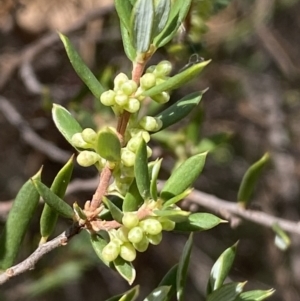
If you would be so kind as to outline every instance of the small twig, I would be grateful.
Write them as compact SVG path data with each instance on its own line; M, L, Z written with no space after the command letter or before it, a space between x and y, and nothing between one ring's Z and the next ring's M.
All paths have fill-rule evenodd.
M55 238L48 242L39 246L29 257L20 263L6 270L4 273L0 274L0 285L4 283L13 277L25 272L34 268L36 264L44 255L57 248L66 245L70 239L74 236L80 232L80 228L77 224L73 224L70 228Z
M47 155L48 157L57 162L61 162L65 163L70 157L71 153L65 151L59 148L53 144L42 138L36 134L18 112L7 99L0 95L0 111L2 111L3 115L7 120L11 124L16 127L20 133L20 135L23 140L34 148Z

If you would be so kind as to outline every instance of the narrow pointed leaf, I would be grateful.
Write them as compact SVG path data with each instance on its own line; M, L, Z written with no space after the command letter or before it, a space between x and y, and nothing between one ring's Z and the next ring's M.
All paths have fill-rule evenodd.
M36 189L45 202L46 203L54 210L59 214L64 217L72 219L74 215L74 212L71 206L69 205L60 198L45 185L41 182L38 180L32 180L33 183Z
M107 127L99 132L97 140L97 144L96 149L97 153L103 158L109 161L114 162L119 162L121 159L121 144L119 139L117 135L112 130Z
M160 131L180 121L196 108L197 106L200 102L202 98L202 96L205 91L203 92L195 92L188 95L184 97L160 113L156 117L162 120L162 128L158 131Z
M136 179L137 186L140 194L144 200L150 198L150 181L148 169L148 164L147 153L146 144L143 138L137 150L136 155L136 159L134 169L134 171Z
M151 170L151 176L150 187L150 191L152 199L157 200L157 182L158 176L160 169L162 161L162 159L160 159L155 162Z
M191 213L189 211L177 210L172 210L168 209L166 210L154 210L153 213L158 216L162 217L166 217L169 219L178 223L185 221Z
M122 223L122 219L123 215L122 211L112 202L107 198L104 196L102 199L104 203L108 208L114 220L115 220L120 223Z
M183 192L180 194L175 196L164 203L162 209L165 209L172 205L173 205L180 201L189 195L192 191L193 190L189 188L187 189Z
M287 234L278 224L274 224L272 227L273 230L276 234L274 242L275 244L280 250L285 251L288 249L291 243L290 237Z
M40 197L33 184L29 179L21 188L18 193L14 201L11 209L7 218L6 223L0 237L0 269L6 269L13 265L21 245L22 241L27 230L30 222L33 216L38 204ZM41 174L41 170L32 178L39 181Z
M157 0L159 1L155 1L154 14L152 38L154 38L159 34L160 34L166 25L167 23L170 12L171 6L171 0Z
M136 51L132 44L132 39L131 41L130 35L128 31L125 26L121 23L120 25L122 40L125 53L127 55L128 59L134 62L136 57Z
M130 285L134 282L136 276L136 272L132 264L132 263L126 261L120 257L119 257L113 262L116 269L121 276L126 280L127 280Z
M154 40L154 45L158 48L162 47L172 39L183 22L190 8L192 0L177 0L172 3L167 23L164 27L160 34L157 35Z
M133 6L132 5L129 1L119 0L115 0L114 2L117 13L121 23L122 23L129 32L130 29L130 19Z
M100 99L101 94L105 91L104 87L102 86L98 80L87 66L79 55L70 41L67 37L60 33L59 34L60 38L62 41L70 61L74 69L78 75L90 90L94 96L98 99Z
M228 275L231 268L236 255L237 243L232 246L224 251L217 260L213 266L211 271L207 288L207 294L209 294L218 289L222 286L225 280Z
M226 301L234 301L240 294L243 290L245 283L230 283L222 286L218 289L214 291L208 296L207 301L221 301L219 300Z
M90 235L90 238L92 246L95 252L99 258L106 266L110 266L109 262L103 259L102 253L103 249L107 244L106 240L94 233Z
M178 265L177 277L176 279L177 301L181 301L184 300L184 290L187 276L188 268L191 252L192 245L193 241L193 233L191 233L187 242L184 247L183 252Z
M81 127L74 117L72 116L70 112L63 107L57 104L53 104L52 115L53 120L57 128L67 141L72 145L72 143L71 138L72 138L74 134L83 132Z
M222 220L216 216L212 214L206 213L194 213L190 215L189 215L187 219L181 223L177 223L175 227L175 230L180 231L185 231L189 232L196 231L204 231L212 228L225 221Z
M70 159L57 174L51 186L50 190L58 196L58 197L63 198L72 175L74 164L73 159L74 155ZM58 217L58 213L54 210L47 204L45 204L43 210L40 220L40 230L42 238L41 242L46 242L48 238L52 233L55 227Z
M189 158L184 162L172 173L170 177L166 182L162 190L160 195L163 200L166 201L182 193L193 184L193 182L197 179L201 172L204 166L207 153L198 154L193 156Z
M156 288L143 300L146 301L165 301L167 297L170 290L170 286L160 286Z
M136 286L124 293L120 294L117 295L110 298L104 301L134 301L138 297L139 291L139 285L136 285Z
M176 264L170 269L161 281L158 286L169 286L170 288L170 289L165 300L165 301L169 301L175 295L176 291L176 280L178 268L178 264Z
M272 295L276 291L272 289L269 290L255 290L244 292L243 292L233 301L261 301L266 299Z
M257 182L265 165L269 161L270 157L268 153L266 153L263 157L251 166L246 172L242 180L238 193L238 202L245 208L249 201L254 189Z
M142 93L145 96L150 96L148 97L154 96L164 91L168 91L176 89L182 86L186 83L195 78L204 68L204 67L210 63L210 60L206 61L204 61L193 65L180 73L177 74L172 77L171 77L164 82L158 85L157 85L150 89Z
M136 180L134 180L130 186L129 190L128 191L125 196L123 204L122 209L124 212L129 212L136 211L143 202L143 198L141 196L137 187Z
M154 7L153 0L137 0L132 11L131 22L131 32L134 46L138 54L139 53L144 53L148 51L150 46L152 29L154 14Z

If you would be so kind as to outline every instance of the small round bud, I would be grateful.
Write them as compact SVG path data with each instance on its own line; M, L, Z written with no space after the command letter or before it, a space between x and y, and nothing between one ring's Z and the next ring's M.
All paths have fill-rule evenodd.
M116 94L113 90L109 90L104 92L103 92L100 97L100 100L103 105L107 106L111 106L115 104L115 98Z
M172 65L169 61L165 60L163 61L161 61L156 67L154 73L158 75L159 76L165 76L169 75L172 69Z
M161 242L162 238L162 233L158 233L160 234L152 235L148 234L147 237L149 241L149 243L151 243L153 245L157 245Z
M131 262L136 258L136 251L132 244L130 243L125 243L121 246L120 251L120 256L125 260Z
M142 228L141 228L137 226L135 227L134 227L129 231L128 236L128 240L133 243L138 243L142 240L144 236L144 232L143 232Z
M141 142L143 138L141 136L140 134L140 136L136 136L130 139L127 144L127 148L131 151L135 153Z
M132 128L131 130L130 128L130 133L132 137L138 136L142 136L142 137L147 144L150 140L150 135L147 131L136 128Z
M138 86L137 92L136 90L135 96L140 102L142 101L147 97L142 95L142 94L145 90L140 86L139 88Z
M166 231L170 231L174 230L176 223L173 221L165 217L161 217L158 219L162 226L162 229Z
M142 220L139 224L139 225L143 230L146 233L152 235L156 235L162 232L162 226L158 220L154 218L148 218L144 220Z
M128 102L124 107L125 110L131 113L135 113L139 111L140 107L140 103L138 99L134 98L129 98L129 101Z
M96 142L97 138L97 134L94 130L90 128L87 128L83 130L81 134L84 141L88 142L86 143L94 144Z
M117 93L116 97L115 95L115 100L116 104L117 104L122 107L126 105L128 103L129 99L129 98L125 93L124 95L121 91L121 93Z
M154 101L160 104L163 104L169 101L170 97L169 93L167 92L163 92L161 93L160 93L156 95L151 97Z
M102 158L96 153L92 151L82 151L82 153L81 151L77 157L77 160L78 164L84 167L88 167L94 164Z
M79 148L88 148L90 146L83 138L81 133L76 133L72 136L71 141L72 145Z
M136 157L135 153L134 153L126 148L122 148L121 151L121 160L124 166L130 167L134 166Z
M113 261L114 260L119 256L120 252L120 246L118 242L114 241L111 241L103 248L102 253L103 259L109 262Z
M146 69L146 73L153 73L156 67L156 65L152 65L150 66Z
M117 234L118 240L119 238L122 242L126 242L130 241L128 239L128 235L129 229L127 227L123 226L121 227L117 230Z
M131 229L137 226L139 222L139 219L136 213L134 212L125 212L122 219L122 224L127 228Z
M128 81L128 79L127 75L123 73L120 73L115 77L114 82L114 90L117 91L115 90L120 90L122 85L126 82Z
M145 252L147 249L149 245L149 242L148 238L144 235L142 239L139 243L133 243L134 248L139 252Z
M140 84L143 89L147 90L153 87L154 85L155 87L156 81L156 76L152 73L147 73L143 75L140 80Z
M138 87L136 82L132 80L129 80L123 84L121 88L122 92L128 96L132 95L135 91L136 92Z
M162 122L161 119L149 116L145 116L140 120L139 124L143 129L150 132L154 132L159 130L162 126Z

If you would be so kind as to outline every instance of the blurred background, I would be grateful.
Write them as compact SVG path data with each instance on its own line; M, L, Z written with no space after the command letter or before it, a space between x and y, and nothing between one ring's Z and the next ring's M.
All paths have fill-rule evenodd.
M152 146L155 156L164 157L161 179L166 179L174 166L195 152L210 150L205 169L194 188L235 203L240 182L247 168L266 152L271 154L272 161L266 168L256 188L251 208L297 222L300 214L299 192L300 162L300 59L300 1L296 0L194 0L190 14L172 44L158 51L150 64L166 59L173 63L175 73L188 64L191 58L213 59L202 75L188 85L172 93L172 102L189 93L209 87L198 109L179 125L171 129L167 136L153 136ZM105 86L111 88L114 76L119 72L131 73L131 65L123 52L118 23L112 0L2 0L0 6L0 227L2 228L13 199L23 183L43 165L43 180L48 186L73 151L56 129L51 118L52 102L68 107L84 127L100 128L104 124L116 124L111 112L94 99L72 69L56 31L67 34L85 61ZM274 231L248 222L244 222L234 229L225 223L209 231L196 234L190 265L185 301L204 300L208 276L213 263L224 250L239 240L237 256L230 276L233 281L248 281L247 289L266 289L275 288L276 292L269 300L300 301L300 235L291 235L291 248L282 253L274 244ZM102 300L128 289L128 284L115 273L100 263L91 247L86 233L82 233L71 240L67 247L62 247L45 256L37 265L35 269L13 279L0 288L0 301L30 300L54 300L91 301ZM141 285L141 300L159 283L165 273L178 261L187 236L179 233L165 234L162 244L139 255L135 263L137 270L137 284ZM70 203L76 201L81 204L91 197L97 181L95 169L76 166L71 187L65 199ZM18 260L24 259L36 248L39 241L39 216L42 209L41 204L25 239ZM193 211L208 211L198 205L186 202L181 205ZM55 232L56 236L70 225L61 219ZM149 109L153 114L159 109L154 106Z

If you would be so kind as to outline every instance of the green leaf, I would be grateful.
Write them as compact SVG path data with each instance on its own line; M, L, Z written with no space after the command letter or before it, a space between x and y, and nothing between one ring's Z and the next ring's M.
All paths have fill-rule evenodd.
M21 187L14 201L11 209L7 218L6 223L0 237L0 269L6 269L12 266L20 248L21 243L36 209L39 201L40 197L30 179ZM37 174L33 176L33 179L39 180L41 176L41 169Z
M101 130L98 134L96 149L97 153L103 158L109 161L114 162L119 162L121 159L121 144L117 134L107 127L105 129Z
M98 235L94 233L93 233L91 234L90 235L90 240L93 248L95 252L99 258L106 266L110 266L110 263L103 259L102 253L103 249L107 244L106 240L105 240Z
M273 230L276 234L274 242L275 244L280 250L285 251L288 249L291 243L291 241L289 237L286 233L279 225L275 223L272 227Z
M153 43L157 49L163 46L169 42L175 35L180 26L183 22L190 8L192 0L177 0L172 3L171 8L171 9L167 23L164 27L163 31L157 36L155 38Z
M183 199L187 196L192 192L192 189L189 188L185 190L185 191L180 194L175 196L164 203L162 209L165 209L172 205L176 204L178 202Z
M243 292L233 301L261 301L266 299L272 295L276 291L272 289L269 290L255 290L244 292Z
M159 172L161 167L162 159L160 159L155 161L151 169L151 173L150 188L150 192L152 199L157 200L157 181Z
M81 127L74 117L72 116L70 112L63 107L57 104L53 104L52 113L52 117L54 122L56 126L59 131L69 143L73 146L71 139L72 138L74 134L83 132Z
M150 197L150 182L148 168L147 150L145 141L142 139L136 153L136 159L134 167L134 171L136 179L137 186L140 194L144 200L149 199Z
M43 199L51 208L64 217L72 219L74 215L74 212L71 206L66 203L53 192L45 185L41 182L42 181L32 179L32 181L35 187L40 195Z
M129 212L136 211L143 202L143 198L141 196L137 187L137 186L135 178L130 186L128 191L125 196L123 204L122 209L124 212Z
M170 288L170 289L166 298L165 297L165 301L167 301L171 299L176 292L176 281L178 268L178 264L176 264L170 269L161 281L158 286L169 286Z
M160 286L156 288L143 300L146 301L165 301L167 297L170 290L170 286Z
M213 266L210 275L207 287L207 293L208 295L212 292L220 288L223 284L231 268L236 255L237 243L232 246L224 251L217 260Z
M131 1L118 0L115 0L114 2L115 4L115 8L117 12L119 18L124 27L129 31L130 29L130 19L133 5L129 2Z
M155 117L160 118L163 124L162 128L158 131L160 131L180 121L190 113L200 102L205 91L201 91L203 92L195 92L188 95L184 97L169 107L158 115Z
M136 51L132 44L132 43L129 32L128 31L125 26L121 23L120 26L122 39L124 50L129 60L130 60L133 62L135 61L136 55Z
M78 75L90 90L95 97L99 100L101 95L105 90L98 80L91 71L86 65L73 46L70 41L67 37L60 33L59 34L60 38L62 41L70 61L74 69Z
M168 91L176 89L182 86L194 78L203 70L205 66L209 64L211 60L207 60L209 61L204 61L193 65L180 73L177 74L172 77L169 78L164 82L158 85L157 85L150 89L143 92L142 95L151 97L156 95L164 91Z
M242 180L238 193L238 203L245 207L248 203L258 180L264 167L269 160L270 156L267 152L263 157L251 166L246 172Z
M201 172L204 166L207 153L198 154L193 156L189 158L184 162L172 173L170 177L166 182L162 190L160 195L163 200L166 201L182 193L191 186L193 182L197 179Z
M131 32L133 41L132 42L138 54L139 53L144 53L148 51L150 46L152 29L154 14L154 7L153 0L137 0L132 11L131 20Z
M123 295L119 300L120 301L132 301L136 300L137 296L138 298L139 292L139 285L138 285L134 287Z
M187 276L188 268L191 252L192 245L193 241L193 233L191 233L187 242L184 247L182 255L179 262L178 267L176 282L177 297L177 301L181 301L184 300L183 297L186 280Z
M225 221L222 220L216 216L212 214L206 213L194 213L190 215L186 218L188 219L180 223L176 223L175 230L180 231L185 231L189 232L196 231L204 231L212 228Z
M170 12L171 6L171 1L169 0L159 0L154 2L155 5L154 10L154 16L152 32L152 39L162 32L167 23Z
M236 298L242 291L245 284L246 283L230 283L222 286L216 290L214 291L208 296L207 301L221 301L219 300L226 301L234 301Z
M126 261L120 257L119 257L113 262L115 267L118 272L124 279L128 281L129 285L131 285L134 281L136 276L136 272L132 264L131 263Z
M55 178L51 186L50 190L58 196L58 197L63 198L72 175L74 164L73 160L74 156L72 156L69 160L58 173ZM55 227L57 221L58 215L56 211L51 208L48 204L45 204L43 210L40 220L40 230L42 238L41 243L46 242L48 238L52 233Z
M108 208L114 220L115 220L120 223L122 223L122 219L123 215L122 211L112 202L106 197L104 195L102 199L103 201L103 202Z
M189 211L177 210L173 210L167 209L165 210L154 210L153 213L158 216L162 217L166 217L175 222L178 223L182 222L186 220L190 214L190 212Z

